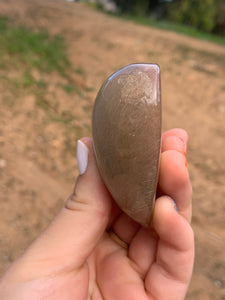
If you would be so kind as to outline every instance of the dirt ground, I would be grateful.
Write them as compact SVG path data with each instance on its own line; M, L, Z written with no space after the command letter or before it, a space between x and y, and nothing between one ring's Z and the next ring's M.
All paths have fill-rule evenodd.
M75 70L73 78L76 89L72 94L61 89L57 84L57 74L46 75L49 83L46 94L47 99L53 104L57 103L58 113L70 112L72 119L68 122L63 118L55 120L49 117L49 111L36 105L35 97L32 93L15 95L10 92L4 82L0 80L0 207L1 214L0 223L0 272L2 273L12 261L18 257L37 235L44 229L60 208L72 189L77 174L76 151L76 140L81 137L91 135L91 112L95 97L102 83L112 72L125 65L136 62L149 62L158 63L161 68L161 74L163 113L163 130L178 127L186 129L189 135L188 164L193 185L193 225L196 243L196 255L194 272L187 299L225 299L225 175L225 48L205 41L197 40L174 33L133 24L95 11L81 3L60 1L44 1L0 0L0 14L10 16L17 23L37 29L46 28L52 34L59 34L64 36L67 46L69 58ZM4 76L11 77L18 71L12 68ZM5 70L0 70L1 75Z

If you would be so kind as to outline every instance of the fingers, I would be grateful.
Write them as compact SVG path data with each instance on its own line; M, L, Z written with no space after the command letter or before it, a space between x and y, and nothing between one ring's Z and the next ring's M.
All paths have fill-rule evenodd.
M48 264L48 271L51 267L62 269L66 266L72 268L79 268L86 260L95 247L105 230L109 219L111 204L111 198L102 181L98 171L94 155L92 143L92 139L85 138L78 142L78 162L81 175L78 177L75 189L65 206L43 234L40 237L30 248L28 257L32 258L33 261L39 261L39 268L44 269Z
M135 268L143 279L144 278L147 272L152 264L155 258L156 248L157 250L158 237L154 229L146 228L140 228L142 229L138 230L136 234L132 240L129 248L128 255L131 260L134 264Z
M186 218L190 223L191 219L191 212L192 188L187 167L186 155L187 141L188 137L185 131L181 129L174 129L164 133L162 139L162 150L160 162L159 179L158 185L159 189L159 195L168 195L172 197L176 203L178 209L180 214Z
M194 258L194 246L193 231L188 223L176 210L171 200L167 197L160 197L156 202L152 225L159 238L157 250L157 254L146 277L145 281L146 287L150 294L157 299L183 299L185 294L191 277Z
M181 129L175 129L164 133L162 136L162 150L159 174L159 183L160 193L162 194L171 196L175 201L180 215L190 221L191 217L191 204L192 190L186 163L186 158L185 156L187 145L186 145L188 137L185 131ZM125 231L127 219L123 214L121 216L116 223L115 221L114 228L118 235L128 243L130 243L129 252L129 256L136 266L140 274L144 277L154 260L157 247L158 236L154 229L146 229L134 226L131 220L128 222L132 224L127 232ZM157 199L156 204L159 203Z
M166 131L162 135L162 140L161 151L163 152L167 150L175 150L180 151L186 153L187 147L188 136L186 131L182 129L178 128L177 128Z
M181 214L190 221L191 217L191 204L192 190L189 178L188 171L186 167L186 161L185 152L186 154L188 135L184 130L176 128L168 131L162 134L161 158L160 162L159 179L159 187L160 191L157 193L160 195L169 195L174 199ZM114 232L125 242L129 244L133 238L140 228L140 226L129 217L122 212L115 220L112 225Z

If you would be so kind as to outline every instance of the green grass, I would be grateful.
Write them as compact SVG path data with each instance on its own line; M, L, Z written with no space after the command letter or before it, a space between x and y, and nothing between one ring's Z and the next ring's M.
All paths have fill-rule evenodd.
M74 115L69 111L63 111L62 113L58 114L52 112L50 115L50 117L51 121L52 121L65 124L68 125L70 125L73 121L74 119Z
M99 3L95 2L97 3L93 2L85 2L86 5L92 8L103 11L104 7L102 3Z
M48 143L46 129L49 124L54 123L55 128L59 128L65 138L64 146L61 152L62 161L68 165L67 155L74 155L74 150L76 147L76 140L83 136L90 135L90 128L83 127L78 124L79 115L76 115L76 110L65 110L59 105L72 98L72 93L75 98L85 99L85 95L93 90L93 88L80 85L78 77L84 78L86 74L80 65L73 66L69 60L67 54L66 44L62 37L58 35L52 36L45 30L36 31L31 28L27 28L16 25L17 22L0 15L0 88L4 88L0 98L0 103L15 115L25 113L28 118L34 118L34 122L38 122L38 126L35 125L34 131L37 130L37 134L47 139L44 143L45 147L39 145L37 149L51 161L53 161L46 150ZM33 95L31 104L24 112L20 109L26 104L23 99L29 99L28 95ZM28 145L25 152L29 153L30 149ZM52 170L56 166L52 164ZM61 97L64 93L65 97Z
M49 111L50 107L50 105L48 101L46 99L42 94L41 92L39 95L36 95L36 102L37 106L41 108L45 111Z
M40 89L38 90L45 89L46 89L47 85L46 81L45 81L42 79L38 80L34 79L30 73L29 72L27 73L25 72L22 77L22 79L20 83L22 87L23 88L27 88L34 87Z
M187 26L180 24L167 21L163 21L155 20L150 18L139 16L129 15L125 15L110 13L104 12L113 17L121 18L126 21L131 21L135 23L157 28L165 30L172 31L189 36L204 40L207 40L221 45L225 45L225 38L217 35L206 33L189 26ZM93 8L98 9L98 7L92 6ZM98 10L102 11L102 8Z
M78 67L74 69L74 72L77 74L84 76L85 75L85 71L80 67Z
M43 110L50 112L56 111L53 103L48 100L48 87L51 81L51 72L58 77L59 85L65 92L69 94L77 92L81 95L81 91L74 84L70 74L74 72L73 68L67 56L66 47L65 43L62 37L58 35L50 36L47 31L43 30L37 32L32 29L14 25L11 20L4 16L0 16L0 79L4 85L8 93L7 97L3 97L3 103L11 107L16 103L19 95L32 94L36 96L36 105ZM85 72L80 68L76 68L76 72L80 74ZM52 119L57 121L57 117ZM10 92L12 96L10 101Z
M196 29L192 27L166 21L157 21L149 18L127 15L121 17L125 20L132 21L136 23L145 25L165 30L172 31L183 34L200 39L205 40L206 40L217 43L223 45L225 45L225 38L220 36L207 33L204 32Z
M225 66L225 55L223 55L207 51L208 50L200 50L194 49L188 46L179 44L181 45L179 45L176 46L176 50L180 53L182 54L182 58L185 59L189 59L187 58L195 56L200 60L198 61L203 61L208 62L213 60L213 61L222 66Z
M48 32L43 30L39 32L35 32L30 29L23 27L15 27L11 25L9 21L6 17L0 16L0 51L2 62L6 66L12 62L13 62L18 66L22 64L27 69L35 68L42 72L46 72L49 73L53 71L56 71L65 76L65 69L70 67L69 62L67 58L65 46L64 42L61 36L57 35L53 37L49 36Z

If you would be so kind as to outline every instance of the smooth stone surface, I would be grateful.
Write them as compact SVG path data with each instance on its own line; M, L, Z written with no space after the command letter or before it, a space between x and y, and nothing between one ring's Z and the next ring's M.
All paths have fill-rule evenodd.
M101 87L96 99L93 114L93 136L95 153L99 170L105 184L113 197L123 211L133 219L144 226L148 226L151 220L152 213L154 206L158 177L158 169L161 138L161 113L160 90L160 73L159 66L154 64L133 64L120 69L108 78Z

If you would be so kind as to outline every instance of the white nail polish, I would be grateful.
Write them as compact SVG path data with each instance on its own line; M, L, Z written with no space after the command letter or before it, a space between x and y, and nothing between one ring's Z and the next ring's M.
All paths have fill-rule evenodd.
M81 175L83 175L86 171L88 163L88 149L86 145L80 140L78 140L77 145L77 157L79 173Z
M167 196L171 201L176 211L178 212L178 209L175 201L169 196Z

